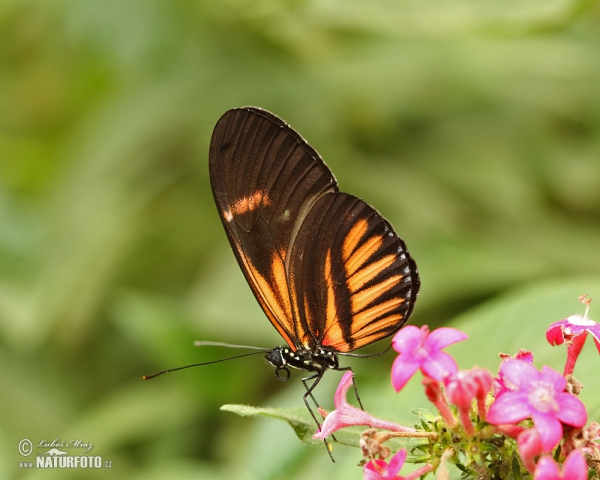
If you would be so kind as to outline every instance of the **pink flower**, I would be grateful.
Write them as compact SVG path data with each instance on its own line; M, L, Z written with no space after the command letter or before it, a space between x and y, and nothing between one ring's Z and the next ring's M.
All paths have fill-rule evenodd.
M524 466L530 473L534 472L536 467L535 462L535 458L539 456L544 452L539 434L536 428L529 428L531 429L524 430L518 437L517 441L520 455Z
M521 348L514 356L511 356L507 354L501 353L499 355L504 362L504 360L515 359L522 360L527 362L531 364L533 364L533 356L532 352Z
M587 420L587 413L583 404L577 397L565 392L566 380L558 372L545 365L540 372L528 363L520 360L507 360L501 364L501 372L504 376L516 388L503 392L488 409L487 421L492 424L516 423L526 418L531 417L536 425L544 451L549 451L559 444L563 434L563 430L561 422L576 427L583 427Z
M546 333L547 341L553 346L567 343L567 359L564 372L565 376L573 373L576 361L582 349L588 334L592 335L597 348L600 354L600 325L587 317L587 308L584 316L578 315L573 315L552 324L548 329Z
M450 408L442 391L440 382L429 377L425 376L422 381L422 383L425 388L425 393L429 401L433 403L439 411L441 416L448 426L448 427L453 428L457 422Z
M407 427L391 422L379 419L360 409L349 404L346 399L347 392L353 383L353 375L350 370L344 374L336 391L334 399L335 410L329 413L325 419L319 431L312 437L315 439L323 439L338 430L350 426L359 425L385 429L398 432L415 432L413 428Z
M515 390L517 387L508 380L504 375L501 368L497 378L494 379L494 394L496 398L506 391L509 390ZM520 349L515 355L514 357L501 353L500 356L503 363L509 360L521 360L533 366L533 355L529 350Z
M456 373L458 369L456 362L451 356L442 351L443 348L468 338L467 334L453 328L444 327L434 330L430 335L428 326L424 325L420 328L410 325L401 329L394 337L392 343L394 348L400 355L395 359L392 369L392 383L396 391L400 391L417 370L421 369L423 374L439 381L443 380L446 376Z
M397 475L404 464L407 456L407 452L406 449L400 449L392 458L389 464L382 460L371 460L366 464L365 464L363 469L364 475L364 480L386 480L390 479L405 480L405 477L399 476Z
M459 371L456 375L452 376L446 377L445 381L446 393L450 402L456 405L459 412L460 419L467 434L471 436L476 434L470 417L471 408L473 400L477 398L478 410L481 417L484 421L486 417L485 400L492 385L492 375L488 371L479 367L475 367L468 371Z
M558 464L553 459L547 456L543 456L538 462L534 476L534 480L559 480L563 479L567 480L587 480L588 476L588 466L582 454L578 450L574 450L569 454L564 463L561 474Z

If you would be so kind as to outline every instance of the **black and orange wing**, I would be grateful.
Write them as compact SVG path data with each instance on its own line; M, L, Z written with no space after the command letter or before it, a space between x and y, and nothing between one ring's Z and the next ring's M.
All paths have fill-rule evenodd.
M335 179L316 151L282 120L268 112L257 108L247 107L228 111L219 120L212 135L209 158L210 180L216 204L232 248L243 272L255 296L268 318L293 350L300 346L299 339L303 333L292 306L291 292L288 284L289 251L306 217L317 200L326 194L339 191Z
M307 216L292 248L289 275L294 305L302 324L301 342L309 348L320 345L342 352L349 352L393 334L405 323L412 312L420 284L416 265L408 253L404 242L396 235L391 226L377 211L357 197L339 192L325 195L318 200Z
M243 108L227 111L215 126L210 149L210 178L216 203L232 247L247 280L266 315L292 349L305 348L314 349L318 344L343 353L354 350L392 334L405 323L412 311L419 288L419 278L415 264L388 222L374 209L358 198L339 192L335 179L316 151L294 130L273 114L256 108Z

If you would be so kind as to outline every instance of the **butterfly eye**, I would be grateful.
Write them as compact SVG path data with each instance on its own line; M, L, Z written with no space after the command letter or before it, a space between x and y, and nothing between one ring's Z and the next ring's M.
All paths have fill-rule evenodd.
M278 349L272 349L265 357L271 364L277 368L281 368L285 366L285 361L281 353Z

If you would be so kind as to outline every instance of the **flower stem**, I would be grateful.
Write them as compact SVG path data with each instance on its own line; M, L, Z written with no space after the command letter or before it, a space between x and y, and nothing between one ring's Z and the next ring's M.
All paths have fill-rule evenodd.
M426 465L403 477L407 480L413 480L418 478L430 472L434 469L433 465L429 464L426 464Z

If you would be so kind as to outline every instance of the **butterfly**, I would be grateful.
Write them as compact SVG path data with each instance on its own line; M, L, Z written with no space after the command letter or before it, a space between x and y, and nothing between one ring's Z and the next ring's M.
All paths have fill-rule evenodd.
M307 400L327 370L348 370L339 364L338 357L387 337L399 330L412 313L420 285L416 264L390 224L372 207L357 197L340 191L334 176L317 152L299 134L276 115L255 106L231 109L218 120L211 139L209 158L210 181L215 202L226 233L241 270L264 313L285 341L285 345L272 348L265 356L274 367L277 378L285 381L290 375L289 367L309 372L309 376L303 379L306 390L303 400L318 426L318 421Z

